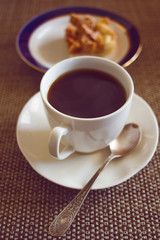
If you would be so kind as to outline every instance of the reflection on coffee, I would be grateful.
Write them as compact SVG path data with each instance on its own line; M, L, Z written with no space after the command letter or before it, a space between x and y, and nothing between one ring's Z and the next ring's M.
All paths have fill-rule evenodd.
M68 115L81 118L91 118L100 117L111 113L117 110L125 103L126 99L126 94L124 88L118 80L114 77L104 72L99 71L90 69L81 69L68 72L60 76L51 86L48 93L48 100L51 105L56 109L61 112Z

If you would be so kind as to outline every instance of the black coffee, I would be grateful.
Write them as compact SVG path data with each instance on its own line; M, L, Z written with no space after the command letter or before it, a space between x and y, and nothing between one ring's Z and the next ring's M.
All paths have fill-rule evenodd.
M123 87L116 78L106 73L100 71L87 69L83 69L81 70L77 70L65 73L58 78L52 85L49 90L48 95L48 101L53 107L61 112L66 114L72 116L83 118L91 118L100 117L111 113L115 111L121 107L125 103L126 99L126 95L125 91Z

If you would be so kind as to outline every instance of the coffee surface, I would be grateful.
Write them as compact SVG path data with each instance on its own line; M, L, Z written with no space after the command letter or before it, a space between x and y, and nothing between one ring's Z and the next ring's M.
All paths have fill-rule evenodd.
M106 73L100 71L89 69L82 69L68 72L60 76L51 86L48 93L48 101L53 107L59 111L68 115L77 117L82 118L91 118L100 117L111 113L117 110L125 103L126 99L126 94L124 89L120 82L114 77Z

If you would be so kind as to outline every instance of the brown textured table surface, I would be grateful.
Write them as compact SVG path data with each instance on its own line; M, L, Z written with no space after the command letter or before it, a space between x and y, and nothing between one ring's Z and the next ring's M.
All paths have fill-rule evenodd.
M21 27L34 16L46 11L60 7L81 5L101 8L122 16L132 22L140 32L143 44L143 49L140 55L136 61L126 68L133 78L135 86L135 92L146 100L153 110L159 123L160 119L160 31L159 33L160 21L159 13L160 7L160 0L146 1L133 0L128 1L124 0L115 1L103 0L81 0L80 2L73 0L47 0L43 1L29 0L25 1L11 0L1 0L0 3L0 239L5 240L53 239L48 230L49 225L53 219L77 193L77 190L64 187L51 182L41 176L33 170L22 154L18 147L16 137L16 125L19 114L24 105L39 89L40 80L43 74L33 69L24 63L19 57L16 51L15 42L18 33ZM136 240L145 239L149 240L154 239L160 239L160 150L159 145L150 163L134 176L120 185L100 190L91 190L77 217L70 229L61 239L70 239L74 240L83 239L98 239L102 240L125 239Z

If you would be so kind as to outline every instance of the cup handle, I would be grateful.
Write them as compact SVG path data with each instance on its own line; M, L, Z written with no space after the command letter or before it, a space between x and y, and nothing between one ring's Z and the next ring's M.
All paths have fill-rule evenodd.
M60 150L61 140L63 136L67 135L69 131L68 130L67 128L61 127L56 127L54 128L53 128L49 136L49 142L48 147L49 145L49 151L52 156L60 160L62 160L66 158L74 152L76 151L70 146L65 146L61 152Z

